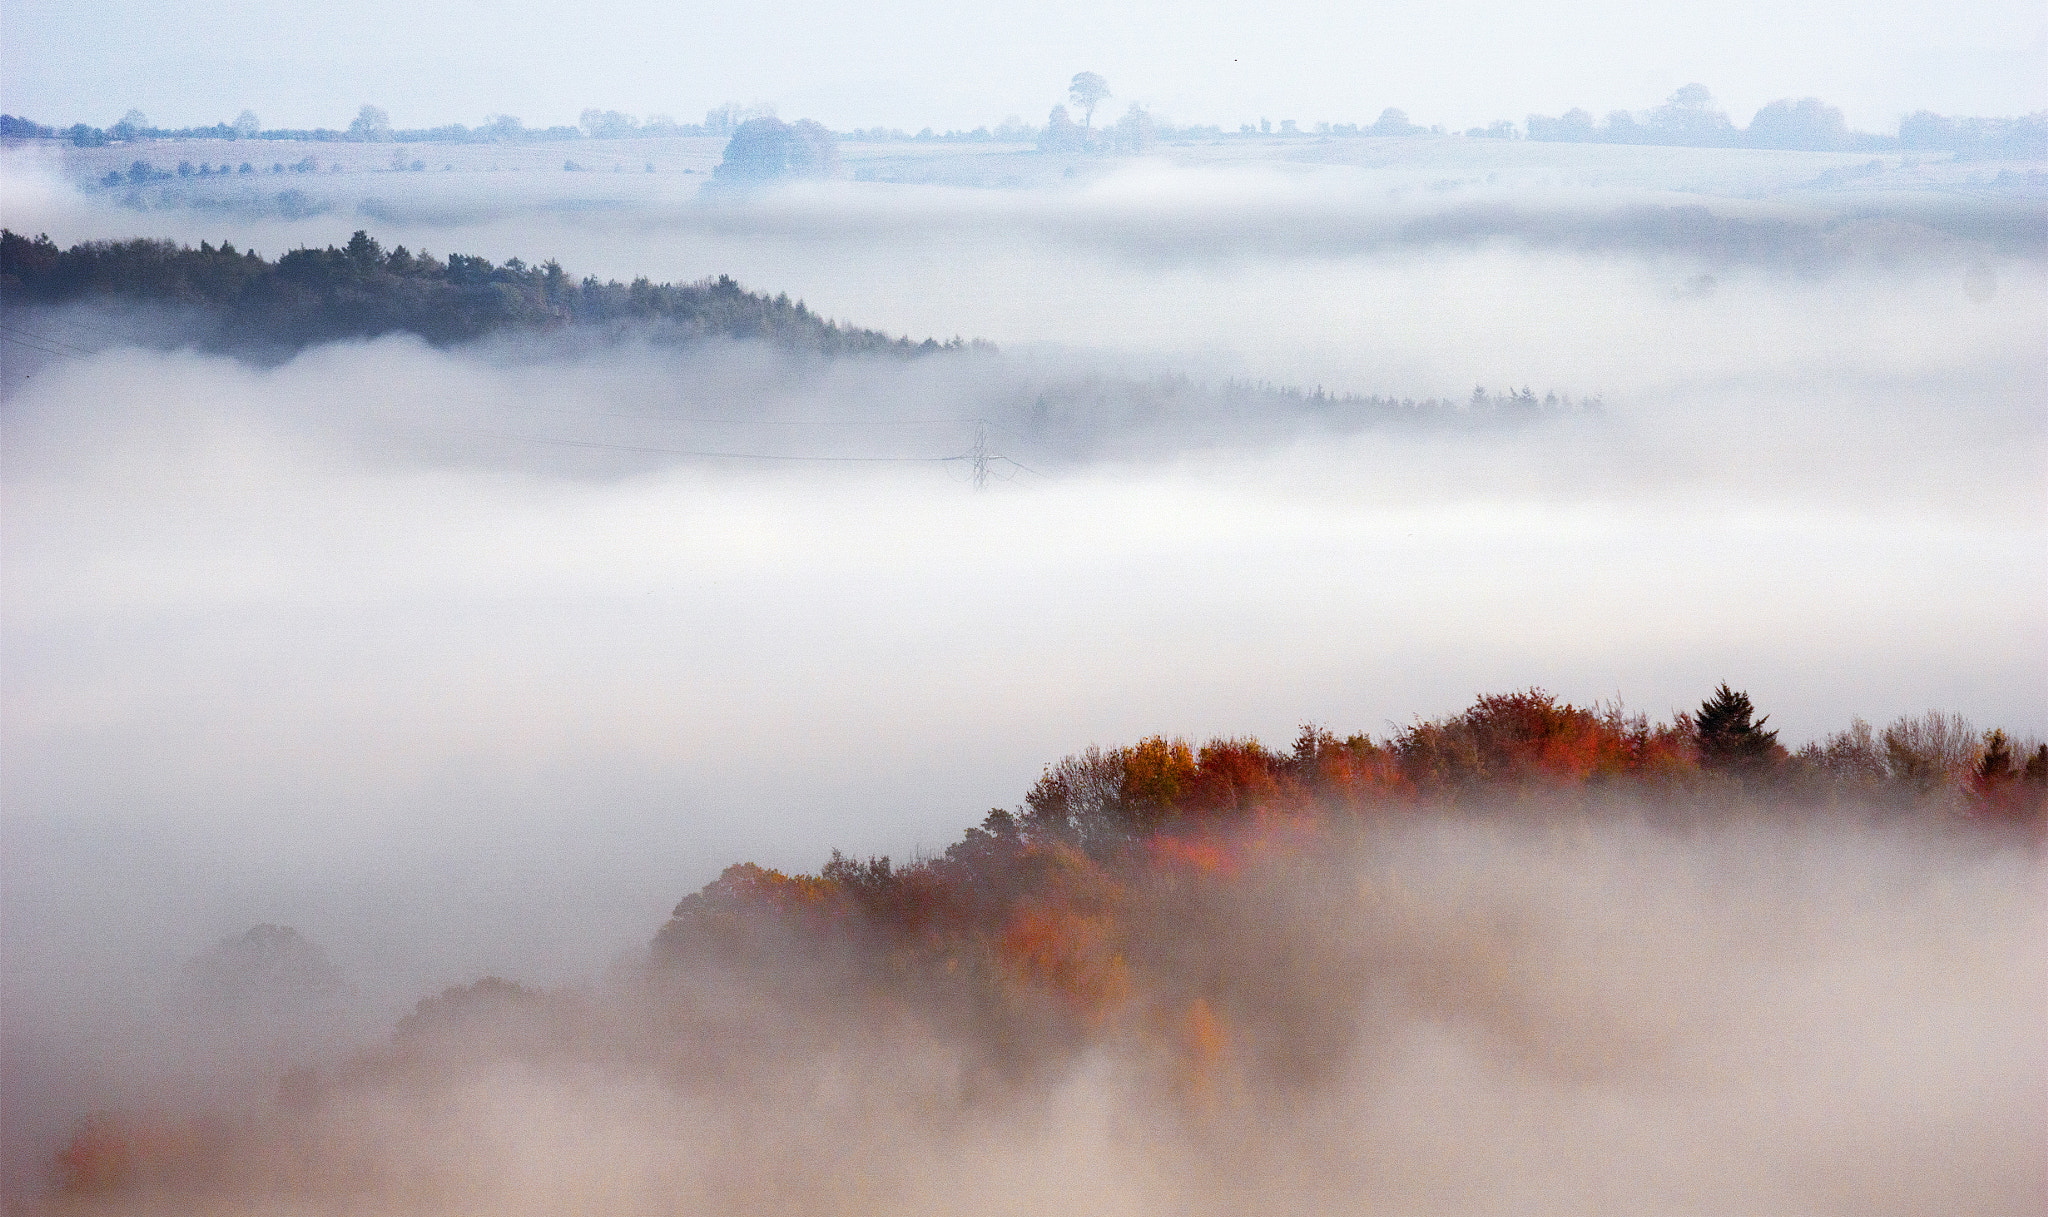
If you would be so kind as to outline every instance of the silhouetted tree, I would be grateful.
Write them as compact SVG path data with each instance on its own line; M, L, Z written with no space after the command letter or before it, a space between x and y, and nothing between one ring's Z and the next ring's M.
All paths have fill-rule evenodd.
M4 114L0 114L0 138L54 138L57 134L55 129L37 123L25 117Z
M1650 112L1647 124L1654 142L1688 146L1722 146L1735 142L1735 129L1725 113L1712 108L1712 95L1703 84L1691 83L1675 91L1664 105Z
M245 1001L253 998L282 999L323 997L345 992L349 987L324 950L290 927L262 923L237 936L222 939L217 945L185 964L186 982L214 1000Z
M1582 108L1573 108L1560 117L1552 118L1533 114L1528 117L1526 127L1529 139L1533 141L1574 142L1592 142L1595 138L1594 116Z
M1755 114L1743 135L1742 142L1752 147L1784 149L1829 150L1848 145L1849 137L1843 112L1813 96L1797 100L1781 99L1766 105Z
M741 123L729 141L720 165L714 171L714 178L730 183L762 182L785 177L832 177L839 169L836 142L828 130L813 120L802 120L790 125L772 117L762 116Z
M352 261L366 268L377 266L384 259L380 244L363 230L356 230L343 250Z
M366 104L361 107L357 116L350 124L348 131L351 138L367 142L379 142L390 138L391 126L388 114L380 107Z
M1784 751L1776 742L1776 732L1763 729L1768 717L1753 720L1754 707L1747 693L1734 691L1724 682L1701 706L1694 720L1694 731L1703 764L1710 768L1729 770L1756 768L1778 758Z
M1070 101L1084 110L1084 128L1092 128L1092 114L1097 105L1113 95L1105 79L1096 73L1084 71L1075 74L1070 81L1069 92Z
M1156 139L1156 126L1150 114L1134 101L1125 116L1116 123L1113 136L1116 151L1125 154L1140 154L1150 149Z
M1982 792L1987 792L2019 776L2014 767L2009 738L2003 730L1995 728L1986 734L1983 752L1972 772L1973 784Z
M1049 152L1068 152L1077 151L1085 147L1085 137L1082 128L1072 122L1067 108L1063 105L1055 105L1050 112L1047 125L1038 142L1039 150Z
M594 108L584 110L579 117L579 125L587 136L594 139L624 138L636 134L639 128L639 122L631 116L616 110L603 111Z
M1369 134L1377 136L1403 136L1415 134L1423 130L1410 122L1405 112L1397 108L1386 108L1368 130Z
M520 138L525 132L522 121L518 117L507 115L491 115L486 118L484 125L478 129L477 134L482 138L492 141L502 141Z

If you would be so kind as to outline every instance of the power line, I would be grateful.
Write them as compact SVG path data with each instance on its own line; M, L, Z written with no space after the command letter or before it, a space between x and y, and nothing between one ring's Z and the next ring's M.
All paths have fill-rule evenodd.
M0 322L0 332L8 332L51 345L65 348L76 357L83 357L98 353L94 350L64 340L33 332L12 324Z
M0 340L11 342L22 347L55 356L67 358L81 359L85 356L47 346L40 345L36 342L18 337L10 333L0 332Z

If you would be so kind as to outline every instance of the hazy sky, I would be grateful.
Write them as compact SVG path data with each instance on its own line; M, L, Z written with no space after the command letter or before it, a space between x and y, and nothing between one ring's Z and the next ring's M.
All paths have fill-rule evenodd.
M1100 71L1116 89L1113 111L1135 99L1179 122L1369 120L1387 105L1454 127L1582 105L1597 112L1655 105L1682 83L1704 81L1739 122L1773 98L1817 94L1844 108L1855 127L1883 131L1911 110L2008 115L2048 108L2048 14L2032 0L1994 0L1958 7L1809 0L1791 5L1755 0L1512 4L1482 0L1434 4L1166 3L984 6L905 0L858 6L800 0L765 15L754 6L662 5L600 0L570 10L529 0L287 5L230 0L195 8L156 0L111 0L90 14L63 0L8 0L0 14L0 108L48 122L109 124L134 105L163 125L211 123L253 106L267 125L343 125L363 102L384 105L399 126L479 121L488 113L511 113L534 125L570 122L588 105L694 120L723 100L775 101L784 117L813 116L833 125L974 126L1015 114L1040 122L1076 69Z

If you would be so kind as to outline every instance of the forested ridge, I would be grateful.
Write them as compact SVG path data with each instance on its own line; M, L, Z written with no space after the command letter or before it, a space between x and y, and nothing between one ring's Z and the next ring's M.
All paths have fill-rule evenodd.
M441 346L507 333L554 331L574 326L603 330L635 329L669 342L714 338L759 340L783 348L833 355L856 353L912 354L965 345L959 340L914 342L827 319L787 296L750 292L725 275L685 284L574 279L554 260L530 266L516 257L498 265L480 257L452 253L446 260L399 245L389 250L360 229L344 247L292 249L271 261L227 243L192 247L165 240L92 241L62 249L49 239L0 230L0 293L10 303L59 304L100 300L194 311L202 317L201 345L223 350L296 349L327 341L407 332Z
M640 964L602 990L541 990L493 976L422 1000L382 1045L328 1076L305 1070L285 1076L267 1117L240 1121L109 1112L84 1122L54 1163L72 1193L243 1186L250 1180L289 1191L368 1187L360 1173L324 1168L306 1146L366 1095L428 1093L442 1079L513 1061L535 1070L604 1067L659 1077L684 1091L804 1099L810 1063L875 1056L877 1075L901 1078L928 1102L967 1110L1062 1075L1096 1049L1116 1049L1153 1081L1164 1108L1213 1113L1234 1087L1316 1088L1358 1035L1357 1003L1378 984L1408 985L1424 1005L1500 967L1517 926L1433 925L1396 875L1359 869L1374 834L1461 819L1568 844L1617 821L1674 839L1733 825L1752 852L1768 851L1802 821L1902 826L1920 849L2040 849L2048 798L2048 747L1933 712L1876 729L1863 722L1790 752L1745 695L1722 685L1696 711L1659 724L1615 706L1577 707L1538 690L1480 697L1468 710L1375 738L1306 726L1285 752L1244 737L1191 742L1157 735L1119 749L1089 749L1050 765L1016 809L995 809L942 853L903 864L833 855L815 875L739 863L678 905ZM955 1064L934 1076L925 1047L937 1045Z
M1289 751L1274 751L1252 738L1217 738L1202 744L1157 735L1115 750L1090 749L1049 765L1018 808L994 810L941 854L898 866L885 856L857 862L838 853L815 875L791 875L745 863L681 902L654 941L657 964L743 955L766 931L820 948L827 942L875 953L872 980L915 975L914 985L949 989L988 1016L1016 1010L1019 984L1081 1027L1144 995L1147 953L1172 948L1177 891L1186 881L1221 882L1263 866L1308 864L1386 819L1424 815L1479 816L1565 827L1621 817L1684 831L1717 822L1850 816L2041 843L2048 820L2048 743L2016 741L2001 728L1979 733L1958 716L1933 712L1876 729L1858 718L1847 729L1789 752L1745 694L1722 685L1696 710L1661 724L1617 706L1576 707L1538 689L1481 697L1461 714L1414 724L1382 740L1305 725ZM977 999L963 976L994 986ZM1215 1010L1257 998L1239 991ZM1248 979L1215 976L1227 989Z
M756 343L798 356L867 355L896 360L947 352L994 354L998 348L981 340L912 340L829 321L799 300L747 291L727 275L686 284L576 280L552 259L537 266L455 254L443 259L400 246L387 250L361 230L343 247L293 249L272 261L230 244L187 246L163 240L95 241L60 249L52 240L0 230L0 301L13 308L109 305L114 312L81 325L14 325L0 339L60 359L123 343L155 348L191 347L261 362L283 359L319 343L409 333L442 348L485 339L635 340L677 348L710 340ZM1233 379L1209 385L1182 374L1138 376L1083 364L1012 363L993 374L917 387L916 393L943 393L953 408L1031 440L1033 463L1128 458L1213 444L1281 441L1312 428L1339 434L1370 428L1418 430L1501 430L1603 414L1603 399L1531 388L1475 389L1465 398L1364 394Z

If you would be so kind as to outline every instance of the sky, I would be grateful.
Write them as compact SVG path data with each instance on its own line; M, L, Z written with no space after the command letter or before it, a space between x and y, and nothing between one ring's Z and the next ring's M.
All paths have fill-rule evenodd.
M797 0L767 19L751 6L661 6L602 0L575 9L520 0L503 3L280 5L237 0L196 7L151 0L115 0L94 8L88 33L75 5L54 0L9 0L0 11L0 109L48 123L109 125L134 106L163 126L226 121L248 106L269 126L344 126L362 103L382 105L399 127L480 122L487 114L514 114L533 126L572 122L588 106L693 120L723 101L773 102L785 118L814 117L834 127L972 128L1014 115L1041 122L1074 71L1093 70L1110 80L1115 111L1135 101L1179 123L1369 121L1390 105L1451 129L1582 106L1597 113L1654 106L1686 82L1704 82L1738 122L1778 97L1817 95L1844 109L1853 127L1884 132L1911 111L2008 116L2048 108L2048 14L2030 0L1995 0L1963 6L1815 2L1539 3L1462 0L1427 6L1218 3L1048 4L996 8L907 0L860 6Z

